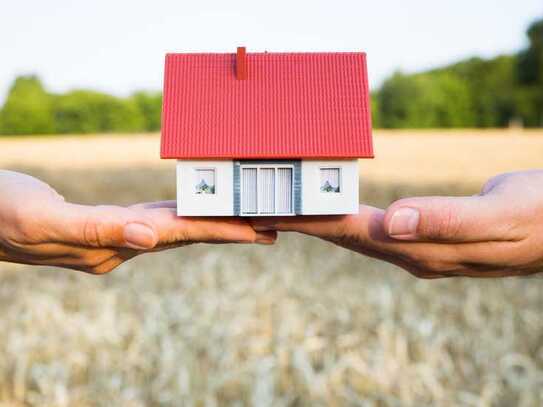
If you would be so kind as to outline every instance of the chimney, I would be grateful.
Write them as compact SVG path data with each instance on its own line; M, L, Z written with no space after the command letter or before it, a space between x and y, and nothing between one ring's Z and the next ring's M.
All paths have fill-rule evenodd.
M237 47L236 66L236 76L238 80L243 80L247 79L247 65L246 48L244 47Z

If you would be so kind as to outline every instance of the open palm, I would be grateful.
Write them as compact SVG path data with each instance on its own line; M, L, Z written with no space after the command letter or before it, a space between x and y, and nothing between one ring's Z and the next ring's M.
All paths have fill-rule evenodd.
M28 264L51 265L74 269L96 274L108 273L124 261L142 253L167 249L198 242L215 243L252 243L271 244L276 240L275 232L255 232L252 227L243 220L232 218L177 218L175 201L143 203L125 207L108 205L90 206L69 203L46 183L25 174L0 170L0 260Z
M393 263L422 278L436 278L456 276L487 277L510 276L532 274L543 270L543 170L501 174L489 180L478 195L465 197L418 197L401 199L384 210L361 204L359 215L339 216L317 216L273 218L255 218L252 222L257 231L293 231L316 236L352 250Z

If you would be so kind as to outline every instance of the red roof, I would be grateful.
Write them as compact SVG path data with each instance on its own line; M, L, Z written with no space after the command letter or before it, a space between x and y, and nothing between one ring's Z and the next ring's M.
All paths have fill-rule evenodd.
M246 79L236 79L236 54L166 54L162 123L161 157L182 159L213 158L373 158L370 108L365 53L246 53Z

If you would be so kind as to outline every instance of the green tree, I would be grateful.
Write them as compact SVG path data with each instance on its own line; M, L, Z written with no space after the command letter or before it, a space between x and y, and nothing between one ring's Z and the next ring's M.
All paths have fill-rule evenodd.
M445 67L411 75L396 73L384 82L380 90L374 94L378 111L374 113L383 127L399 128L404 127L503 127L509 125L512 119L521 118L526 126L543 126L543 19L533 23L528 29L529 47L517 55L501 56L491 59L472 58Z
M16 78L10 89L5 103L0 113L0 134L16 135L23 134L44 134L53 133L55 129L52 106L53 97L44 90L41 82L37 76L20 76Z
M386 80L377 96L381 126L391 128L404 128L459 127L473 124L474 118L468 84L453 73L447 72L433 72L413 75L405 75L397 72L390 78Z
M515 114L515 60L514 56L501 56L488 60L477 58L472 58L442 69L441 71L452 72L466 81L470 94L474 116L473 125L477 127L503 127L508 125Z
M468 83L462 78L452 72L445 71L426 75L424 74L416 77L421 91L421 97L419 109L419 115L422 119L423 127L469 127L473 126L474 118L472 102Z
M518 56L517 69L517 75L519 86L516 96L517 106L517 113L523 120L526 125L531 126L543 126L543 19L533 23L526 32L529 39L529 45L527 49L520 52Z
M378 97L378 93L372 93L370 103L371 101L372 122L372 126L376 128L378 127L382 127L381 122L380 111L380 107Z
M416 113L414 107L409 101L418 96L418 88L416 84L408 78L410 77L399 72L396 72L388 79L384 83L376 96L377 106L379 110L378 115L382 126L386 128L395 128L408 127L415 119Z
M535 22L527 29L527 35L529 39L529 47L525 50L520 52L518 58L518 76L520 84L528 85L543 84L543 19Z
M162 98L162 94L159 92L147 92L141 91L133 94L132 98L135 104L138 108L142 116L143 122L143 130L148 131L156 131L160 130L161 122Z
M144 120L135 102L131 99L125 100L101 93L97 92L82 90L76 90L63 95L57 96L54 106L54 113L57 131L61 133L85 133L108 132L119 132L142 131Z

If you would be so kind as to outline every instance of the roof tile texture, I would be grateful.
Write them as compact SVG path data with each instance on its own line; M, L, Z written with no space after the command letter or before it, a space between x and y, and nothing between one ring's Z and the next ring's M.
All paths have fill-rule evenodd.
M166 55L162 125L161 157L182 159L213 158L368 158L373 156L369 99L365 53L246 53L247 79L241 80L236 79L236 54L228 54L170 54Z

